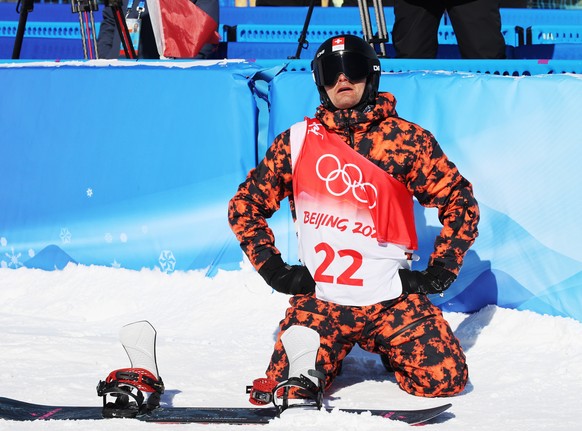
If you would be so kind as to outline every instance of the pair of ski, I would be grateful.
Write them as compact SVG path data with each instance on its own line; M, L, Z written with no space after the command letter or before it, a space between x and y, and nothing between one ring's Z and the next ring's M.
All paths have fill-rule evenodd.
M103 397L103 407L45 405L33 404L8 398L0 397L0 419L19 421L46 420L96 420L108 417L131 417L141 421L167 423L216 423L239 424L266 424L286 410L275 402L273 407L234 408L226 407L158 407L159 397L163 392L163 384L158 373L155 351L156 331L148 321L141 321L124 326L120 333L120 340L129 357L132 368L112 372L105 381L98 383L98 394ZM307 328L295 327L285 332L283 341L290 360L289 376L314 376L308 371L309 363L313 364L319 343L319 334ZM368 409L337 409L325 407L317 406L329 412L336 410L357 414L366 412L371 415L413 424L419 424L429 421L450 408L452 404L446 404L431 408L416 410ZM153 392L148 399L154 398L154 402L145 402L142 396L141 390ZM107 403L107 394L117 399L114 403ZM308 409L313 408L300 405L295 407Z

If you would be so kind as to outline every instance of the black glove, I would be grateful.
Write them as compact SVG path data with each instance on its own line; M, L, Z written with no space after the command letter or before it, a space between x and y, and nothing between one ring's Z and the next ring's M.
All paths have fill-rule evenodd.
M312 277L307 268L301 265L289 265L284 262L279 254L270 257L262 266L258 271L270 287L281 293L293 295L314 293L315 289L315 282Z
M439 267L433 266L429 266L426 270L420 271L414 271L407 269L400 269L399 273L402 283L403 293L410 294L418 293L421 294L432 294L444 292L456 279L456 275L449 271Z

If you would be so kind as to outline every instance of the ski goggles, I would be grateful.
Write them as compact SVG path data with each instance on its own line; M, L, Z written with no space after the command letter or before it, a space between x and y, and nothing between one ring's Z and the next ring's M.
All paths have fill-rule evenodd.
M335 55L330 55L314 61L312 63L314 79L317 86L331 86L335 84L339 75L343 73L350 81L359 81L364 79L374 72L379 70L379 65L376 66L376 70L369 58L357 52L345 52Z

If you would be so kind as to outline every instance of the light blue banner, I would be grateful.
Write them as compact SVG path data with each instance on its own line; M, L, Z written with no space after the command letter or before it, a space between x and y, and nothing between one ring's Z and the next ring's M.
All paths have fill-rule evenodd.
M254 97L248 87L248 78L256 69L245 64L186 67L136 66L128 63L119 67L28 67L0 68L0 155L3 177L9 185L0 189L0 266L15 268L24 266L54 269L69 261L135 269L158 268L165 272L204 268L211 274L217 267L238 268L242 253L227 223L227 203L249 169L254 165L257 129Z
M0 266L9 267L61 268L69 261L134 269L155 268L165 272L205 268L210 276L217 268L238 269L243 255L227 223L227 202L275 135L306 116L312 116L319 101L310 73L278 71L267 89L251 79L260 68L246 63L227 62L214 65L129 64L122 62L116 66L60 65L45 67L27 64L0 67L0 165L4 184L0 189ZM580 75L544 75L515 77L464 73L415 72L382 74L381 89L396 94L399 115L430 130L462 172L473 184L482 212L479 237L469 253L457 282L443 296L432 299L445 310L469 312L491 304L582 319L582 231L577 224L582 211L578 197L582 179L578 166L582 156L580 117L582 110L582 83ZM421 258L417 268L424 267L440 226L435 211L416 206ZM271 220L280 250L289 261L296 260L295 235L286 206ZM269 95L270 110L257 98L251 88Z

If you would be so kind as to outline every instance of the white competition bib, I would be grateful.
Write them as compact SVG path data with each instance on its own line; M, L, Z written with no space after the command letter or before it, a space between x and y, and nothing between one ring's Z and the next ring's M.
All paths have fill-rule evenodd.
M412 250L417 247L412 198L406 187L377 166L344 143L337 135L328 133L318 121L311 119L291 127L291 151L293 170L293 186L296 211L299 248L298 256L310 271L316 282L316 295L320 299L344 305L360 306L369 305L398 297L403 290L397 273L398 269L407 266Z

